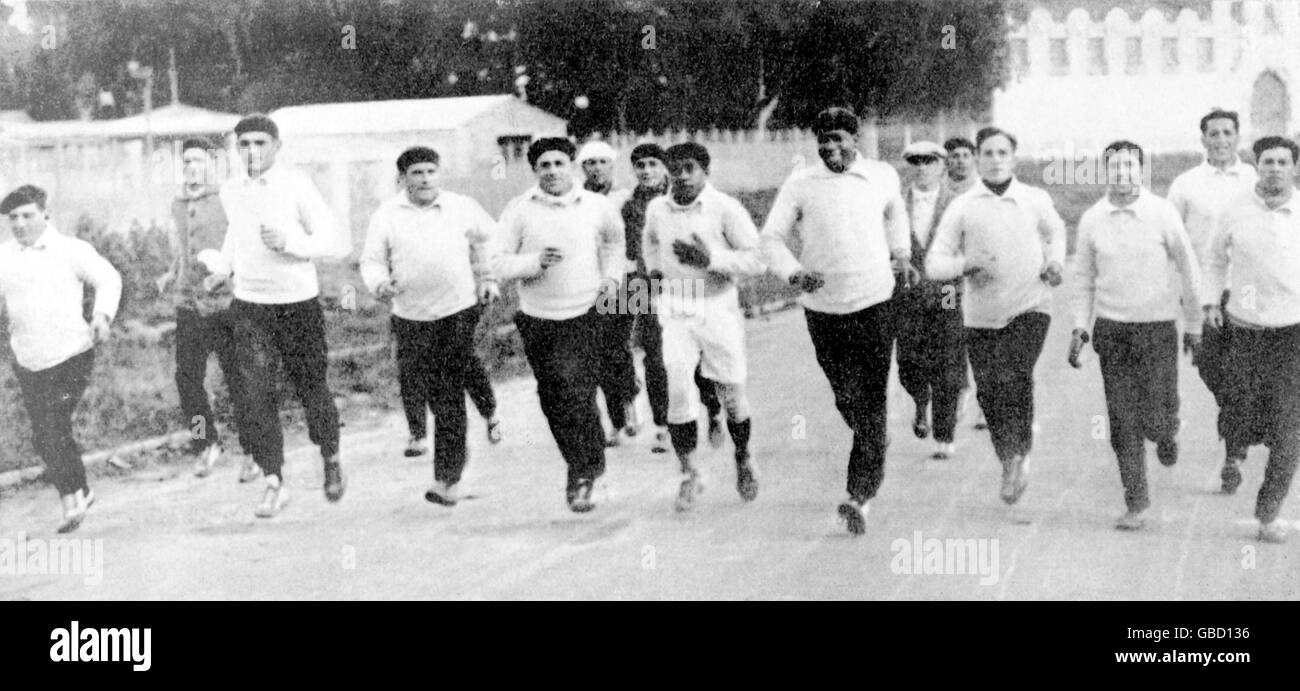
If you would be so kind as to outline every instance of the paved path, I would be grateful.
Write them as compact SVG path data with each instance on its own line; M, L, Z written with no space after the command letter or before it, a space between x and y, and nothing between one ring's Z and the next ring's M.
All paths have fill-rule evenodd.
M430 461L400 456L406 433L399 414L348 420L343 447L351 486L340 505L328 505L321 496L319 458L298 434L285 472L294 496L284 514L268 522L251 516L262 488L237 484L231 463L201 481L181 467L164 467L96 483L98 502L77 537L102 542L102 576L7 574L0 558L0 599L406 599L410 598L889 599L1300 599L1300 534L1283 546L1257 544L1251 510L1262 474L1263 448L1252 449L1242 489L1232 498L1215 494L1221 449L1215 438L1212 400L1187 363L1180 372L1184 414L1181 461L1170 471L1149 460L1153 503L1148 531L1127 535L1111 528L1124 503L1109 444L1091 433L1103 429L1105 412L1095 355L1079 373L1064 364L1068 325L1057 317L1038 371L1040 424L1031 485L1018 507L1008 508L998 499L999 470L986 434L962 425L957 459L936 462L910 431L911 404L894 380L891 396L891 450L884 487L871 509L868 535L851 539L837 523L833 508L842 497L849 437L815 360L799 309L749 323L754 449L763 484L758 501L744 506L735 494L728 446L705 454L709 484L696 513L674 514L675 461L650 453L647 434L612 452L598 510L582 517L568 512L563 500L564 469L540 413L531 377L500 385L506 442L491 448L477 418L470 425L472 459L462 487L475 497L450 510L425 503L421 495L431 479ZM48 487L30 487L0 498L0 557L7 541L53 538L59 505ZM940 560L931 538L982 549L983 561L956 562L957 549ZM1292 496L1282 517L1300 529L1300 500ZM930 562L902 552L916 543Z

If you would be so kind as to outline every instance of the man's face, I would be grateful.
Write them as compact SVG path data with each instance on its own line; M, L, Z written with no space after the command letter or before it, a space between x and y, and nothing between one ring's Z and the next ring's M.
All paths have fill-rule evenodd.
M558 196L569 192L573 184L573 160L562 151L550 150L541 155L537 160L534 166L534 172L538 179L540 187L545 193Z
M1123 149L1112 153L1106 161L1107 175L1107 180L1110 185L1126 188L1140 185L1142 180L1142 165L1136 153L1129 149Z
M671 177L673 197L680 202L688 202L694 200L702 190L707 181L707 171L695 159L676 159L668 164L668 169Z
M1260 181L1260 186L1266 194L1271 195L1281 194L1289 187L1294 187L1296 176L1296 163L1289 148L1283 147L1277 147L1261 152L1257 164Z
M963 181L971 177L975 171L975 158L973 152L968 148L961 146L948 153L946 164L949 177L956 181Z
M14 237L22 245L29 246L36 242L44 232L47 226L48 215L35 202L14 208L9 212L8 217Z
M237 142L237 148L243 164L250 177L259 175L267 170L274 164L276 155L280 146L279 140L264 132L251 131L239 135Z
M425 204L432 203L436 198L438 194L435 178L439 167L437 163L429 162L419 162L409 166L402 176L402 181L411 200L418 204Z
M583 161L581 165L587 181L595 185L607 185L612 179L612 175L613 161L607 158L591 158Z
M996 135L985 140L979 148L978 168L982 179L994 183L1001 183L1011 178L1014 170L1015 158L1014 149L1009 139L1003 135Z
M184 182L188 185L197 185L208 184L215 180L211 166L212 161L206 150L199 148L189 148L182 153L182 166Z
M818 145L818 154L827 167L834 172L842 172L850 166L856 157L857 135L851 133L846 130L841 129L826 132L822 132L817 135Z
M658 158L649 157L640 159L634 164L634 168L638 185L642 187L659 187L666 181L668 174L666 166Z
M941 179L945 169L942 159L934 156L913 156L908 160L914 184L925 189L931 189L937 185Z
M1208 121L1202 139L1208 158L1216 160L1227 160L1235 156L1239 142L1239 135L1236 127L1230 118L1216 118Z

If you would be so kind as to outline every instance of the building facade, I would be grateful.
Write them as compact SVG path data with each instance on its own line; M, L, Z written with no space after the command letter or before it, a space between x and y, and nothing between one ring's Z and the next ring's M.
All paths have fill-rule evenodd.
M1300 0L1231 0L1101 3L1079 0L1078 6L1063 12L1063 2L1031 1L1026 20L1009 19L1011 77L1007 85L993 95L993 121L1019 135L1026 153L1049 156L1059 151L1095 151L1116 138L1132 139L1157 152L1200 150L1198 119L1215 106L1240 113L1243 145L1265 135L1297 136L1300 120Z

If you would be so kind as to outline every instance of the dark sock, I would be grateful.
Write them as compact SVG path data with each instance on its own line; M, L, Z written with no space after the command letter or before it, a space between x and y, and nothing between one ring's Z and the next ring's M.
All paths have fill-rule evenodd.
M748 445L751 428L751 419L748 418L743 421L728 420L728 430L735 446L735 453L737 460L746 459L749 457Z
M683 456L689 456L696 449L698 437L698 429L696 421L678 424L668 423L668 430L674 449L680 460Z

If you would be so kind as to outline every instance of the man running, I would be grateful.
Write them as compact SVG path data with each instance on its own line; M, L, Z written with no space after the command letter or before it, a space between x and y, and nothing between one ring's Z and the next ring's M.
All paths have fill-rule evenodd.
M1169 189L1168 199L1180 214L1199 262L1203 264L1214 236L1218 218L1230 202L1255 194L1254 189L1259 177L1255 169L1239 159L1237 150L1240 142L1238 113L1215 109L1200 119L1201 140L1206 153L1205 162L1175 177ZM1222 410L1222 394L1225 384L1225 362L1222 355L1225 346L1218 327L1206 321L1202 342L1196 358L1198 373ZM1245 461L1247 446L1233 446L1226 443L1231 434L1224 426L1224 416L1220 414L1218 420L1219 436L1225 440L1225 460L1221 472L1221 491L1226 494L1234 494L1241 481L1240 465ZM1221 310L1226 308L1231 284L1225 284L1220 301Z
M727 427L734 444L737 490L744 502L757 497L758 483L749 446L751 427L749 403L745 390L747 374L743 316L736 284L740 277L762 273L757 232L750 215L739 201L717 190L708 182L710 154L702 144L690 142L671 146L665 154L672 185L671 194L656 198L647 205L645 224L645 262L652 280L660 280L664 289L657 302L669 392L668 428L683 474L675 507L680 512L691 509L702 486L700 470L694 458L698 437L699 392L694 378L697 367L713 382L727 412Z
M653 304L658 299L647 275L642 247L646 207L650 201L667 193L669 186L668 171L664 162L666 154L660 145L644 142L633 149L630 156L638 183L622 204L621 212L626 232L626 250L629 262L635 264L636 271L629 275L626 283L627 305L650 306L636 313L634 331L645 352L644 365L646 389L656 429L652 449L654 453L666 453L671 446L667 425L668 404L668 383L663 357L662 330ZM696 368L695 382L709 417L708 437L712 448L720 448L723 442L721 407L713 384Z
M324 469L324 493L328 502L338 502L346 491L339 455L339 417L327 380L327 347L315 258L346 256L351 247L315 186L304 172L274 163L281 144L276 124L267 115L256 114L243 117L235 127L236 142L245 174L224 183L219 193L229 224L222 250L228 269L233 272L233 314L237 361L243 383L246 429L241 431L241 443L248 448L267 479L266 491L254 515L267 519L280 513L290 497L283 479L284 445L280 416L275 363L280 360L305 408L310 441L319 447ZM217 272L205 279L208 290L218 289L231 274Z
M58 491L64 514L59 534L78 529L94 499L94 492L88 488L82 454L73 434L73 414L89 383L93 367L95 345L106 342L119 305L122 284L119 272L88 243L59 233L48 221L45 191L26 184L12 191L0 203L0 213L8 218L14 237L0 245L0 303L9 320L10 344L16 360L14 369L31 425L33 447L46 466L45 476ZM93 288L95 296L90 324L82 317L85 286Z
M967 348L975 379L977 399L986 417L994 448L1003 467L1001 498L1008 504L1015 504L1026 489L1033 441L1034 385L1033 372L1049 329L1051 300L1050 288L1060 285L1065 252L1065 226L1046 191L1023 184L1013 176L1017 141L1013 135L995 127L984 128L976 135L981 183L955 199L944 214L925 264L926 274L937 281L963 276L963 318L967 331Z
M1250 444L1264 443L1270 453L1256 500L1255 515L1260 524L1258 539L1279 544L1286 539L1286 529L1278 518L1300 458L1300 204L1294 195L1300 146L1286 137L1263 137L1253 145L1260 177L1253 193L1229 203L1223 211L1203 261L1205 280L1201 298L1207 324L1221 330L1223 363L1221 426L1230 449L1246 450ZM1222 307L1222 293L1227 285L1233 286L1226 308Z
M1165 467L1177 461L1179 420L1178 373L1178 318L1184 318L1186 351L1194 353L1200 339L1199 270L1181 219L1172 205L1142 187L1143 149L1133 142L1115 141L1101 152L1109 183L1107 195L1086 211L1080 220L1073 271L1076 286L1075 323L1069 354L1069 364L1078 369L1080 349L1090 340L1099 357L1108 411L1110 442L1117 458L1127 511L1115 524L1119 530L1141 530L1144 513L1150 505L1146 477L1145 439L1157 442L1157 457Z
M205 384L208 356L215 352L225 381L236 419L236 428L242 433L248 425L238 419L247 409L240 404L242 385L235 357L235 343L229 289L209 294L203 287L203 279L211 272L203 260L219 253L227 231L227 219L219 197L212 151L217 148L210 142L200 139L186 139L181 146L184 180L179 195L172 203L173 231L172 246L173 260L168 271L155 282L159 292L171 300L176 309L175 352L175 378L185 425L191 430L191 452L197 455L195 475L206 478L221 457L222 448ZM261 473L251 456L247 456L238 478L242 483L254 479Z
M847 474L847 497L836 509L852 535L865 534L869 503L882 485L887 445L887 394L892 346L895 335L891 298L896 286L895 272L909 285L920 277L911 263L909 227L897 173L887 164L867 159L858 152L859 121L852 111L834 106L819 113L813 123L821 163L796 171L781 187L761 232L765 259L772 272L798 289L817 360L834 394L836 407L853 434ZM796 235L803 241L797 259L787 244Z
M627 309L615 308L600 311L599 371L598 384L603 394L612 428L605 443L611 447L620 445L622 435L633 436L639 433L642 424L636 404L639 389L630 342L636 314ZM616 209L620 208L629 196L626 190L614 189L613 172L614 150L604 141L592 141L583 145L577 156L577 160L585 175L584 189L607 197ZM630 279L633 272L633 264L630 259L624 279ZM624 307L629 303L621 301L610 305ZM623 280L623 291L628 290L628 280Z
M901 284L896 292L897 356L900 381L915 403L914 434L922 440L932 434L937 446L933 458L949 459L955 451L955 432L962 391L966 383L967 363L961 313L960 280L934 281L923 277L918 284L908 287ZM926 254L934 239L934 230L954 195L942 184L946 151L933 142L917 141L906 147L903 157L911 167L912 179L903 196L911 230L912 265L923 267Z
M474 332L484 306L499 298L500 292L489 266L489 241L496 224L478 202L469 197L438 188L436 181L440 160L435 150L417 145L404 151L395 162L405 191L383 203L371 218L359 269L367 288L380 300L392 302L391 323L396 345L400 390L410 434L407 456L412 446L423 452L429 410L434 414L434 485L425 495L426 501L450 507L458 502L457 487L467 461L465 393L471 372L483 369L474 350Z
M614 301L626 267L623 223L616 210L604 196L578 187L574 179L575 144L564 138L551 137L535 140L526 154L539 184L508 203L499 224L500 252L493 261L493 273L502 280L519 280L519 310L515 317L528 362L536 378L540 405L567 466L566 501L572 511L582 513L595 508L592 494L595 482L605 471L605 449L599 410L595 401L598 337L601 326L597 300Z

